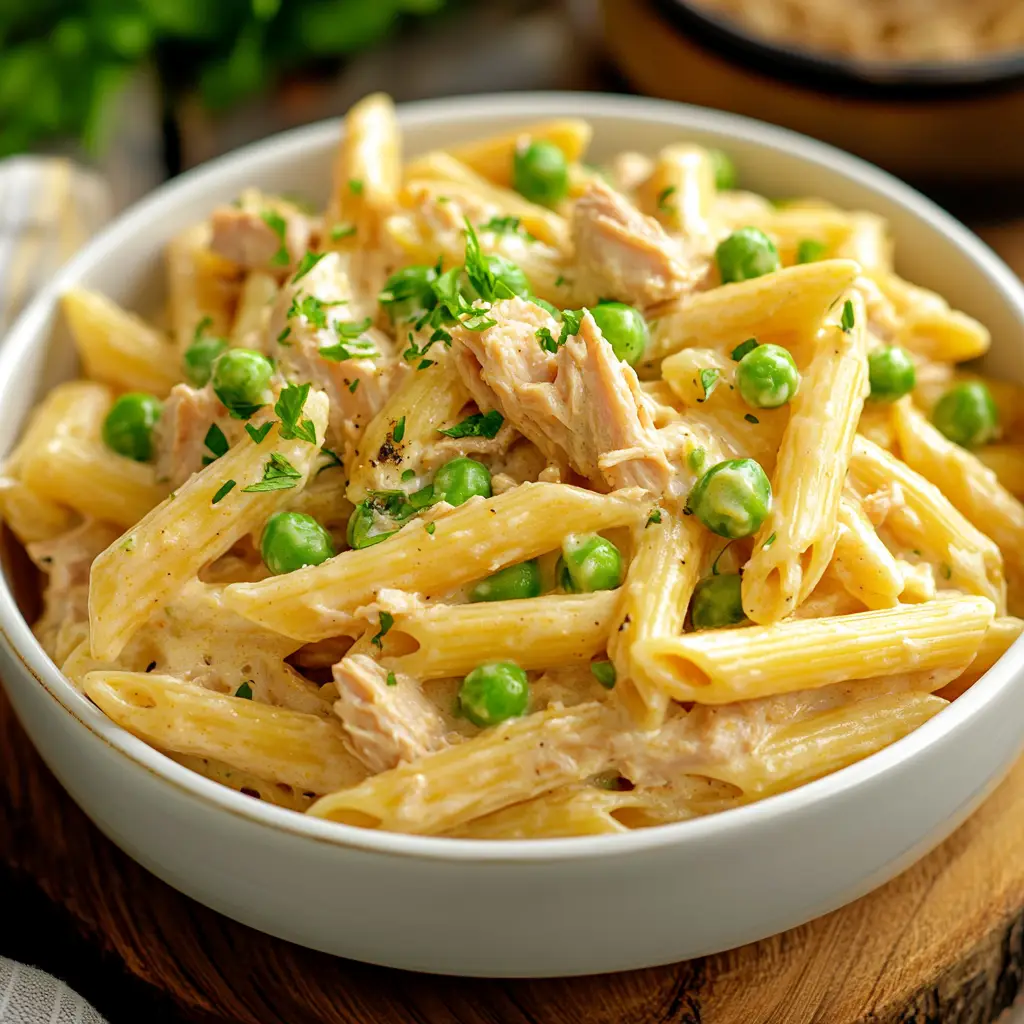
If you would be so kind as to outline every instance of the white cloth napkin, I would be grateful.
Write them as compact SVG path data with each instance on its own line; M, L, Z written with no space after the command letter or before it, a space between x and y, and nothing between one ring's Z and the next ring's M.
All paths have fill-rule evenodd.
M0 957L0 1024L106 1024L105 1019L88 1003L59 980L42 971Z

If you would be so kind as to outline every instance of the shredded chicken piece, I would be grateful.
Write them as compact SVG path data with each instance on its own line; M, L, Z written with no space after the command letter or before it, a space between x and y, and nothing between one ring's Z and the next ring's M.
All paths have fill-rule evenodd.
M206 439L210 427L215 423L221 428L230 447L240 438L244 429L243 422L231 418L226 409L214 393L210 384L199 390L184 384L177 384L171 390L156 428L155 439L156 460L155 465L157 479L170 482L172 488L177 488L202 468L204 457L213 458L217 453L206 450Z
M333 673L339 696L333 708L346 730L352 753L373 772L385 771L404 761L413 761L445 745L447 732L444 720L411 677L398 673L390 673L370 657L356 654L344 658L334 666ZM394 681L388 686L389 674Z
M292 204L278 199L264 199L257 191L246 191L239 204L217 208L211 215L212 238L210 247L217 253L247 269L265 271L279 276L291 272L311 246L317 223Z
M600 182L592 182L575 205L571 224L576 253L576 272L574 292L578 301L584 305L594 305L602 298L621 300L642 308L652 307L694 290L705 267L691 267L677 244L654 219L643 215L622 195Z
M541 347L536 330L546 327L557 337L559 330L554 320L533 303L517 298L495 303L490 312L498 324L480 333L461 328L453 332L457 369L481 408L498 407L508 421L555 463L564 457L579 474L610 489L638 486L657 494L668 492L674 471L655 432L651 403L642 390L633 368L617 359L590 314L584 317L577 335L568 339L554 355Z
M329 445L342 450L347 464L367 423L376 414L409 368L399 356L400 346L381 330L371 326L359 333L354 326L364 322L375 313L375 303L355 295L349 278L347 256L329 252L297 282L288 282L281 290L268 327L268 347L285 378L311 382L314 388L325 391L330 401ZM331 358L320 354L326 349L335 351ZM351 354L347 359L338 345Z

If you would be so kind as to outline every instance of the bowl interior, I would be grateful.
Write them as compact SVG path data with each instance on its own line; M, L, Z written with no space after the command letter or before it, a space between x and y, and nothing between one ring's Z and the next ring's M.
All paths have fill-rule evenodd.
M868 209L888 218L896 241L897 270L911 280L934 289L991 328L994 341L987 368L995 374L1021 378L1024 290L1014 276L983 243L937 207L890 176L833 148L787 131L741 118L663 101L589 95L541 94L474 98L413 104L402 109L403 140L408 155L554 116L588 117L596 132L590 158L600 163L622 149L650 151L683 138L724 148L735 159L743 186L770 196L818 195L847 208ZM14 444L26 415L44 389L75 373L74 352L57 310L59 295L74 284L101 291L129 308L153 309L163 301L162 259L165 242L218 205L233 200L245 186L302 194L317 202L325 201L339 124L325 123L294 131L220 159L183 176L122 216L55 277L0 344L0 459ZM67 707L85 702L60 679L28 631L13 615L12 587L5 577L0 585L0 621L29 666ZM818 792L836 784L833 776L803 789ZM126 747L139 760L139 745L124 733ZM109 722L111 738L121 746L120 731ZM862 765L845 770L852 784ZM266 816L275 812L262 806L250 812ZM772 800L801 799L799 791ZM196 786L214 786L196 777Z

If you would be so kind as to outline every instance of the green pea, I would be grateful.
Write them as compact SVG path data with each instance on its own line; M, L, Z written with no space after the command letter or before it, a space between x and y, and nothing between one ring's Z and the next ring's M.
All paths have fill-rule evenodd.
M552 143L545 141L535 141L516 149L513 159L513 183L516 190L527 199L542 205L553 206L567 195L569 187L568 163L562 150Z
M228 349L228 343L222 338L208 335L197 338L186 350L183 359L183 371L186 378L193 387L202 388L207 384L211 377L213 362Z
M414 265L403 268L390 276L378 297L380 303L387 311L392 322L415 319L435 307L437 299L432 284L437 278L437 271L432 267L421 265Z
M153 430L162 413L162 404L154 395L143 393L128 393L121 396L114 402L103 423L102 434L105 444L116 453L139 462L147 462L153 455Z
M399 531L396 529L388 529L381 523L389 523L386 517L381 516L369 501L363 501L355 507L349 518L347 526L347 540L350 547L354 549L362 549L382 542Z
M789 351L780 345L764 344L751 349L739 362L736 369L736 385L743 399L751 406L757 408L777 408L791 401L799 390L800 374Z
M306 514L290 511L279 511L268 517L261 539L261 552L265 565L275 575L285 574L307 566L318 565L336 554L331 536L315 518Z
M731 626L747 620L743 609L741 591L741 577L737 574L723 574L711 576L699 582L695 587L691 605L691 619L694 630Z
M526 674L520 667L511 662L488 662L479 666L467 675L460 687L458 697L460 710L472 723L482 728L495 725L510 718L522 716L526 712L529 700L529 686Z
M474 460L464 457L449 461L438 469L433 482L434 494L452 505L460 505L476 495L488 498L492 495L490 471L482 464Z
M715 256L721 279L723 283L739 282L759 277L777 271L780 267L779 255L774 243L759 229L752 227L744 227L731 234L717 246Z
M470 602L500 601L532 598L540 595L542 588L540 571L536 560L529 560L503 569L476 583L469 592Z
M998 409L988 387L980 381L971 381L956 386L945 393L936 405L932 414L933 423L950 440L964 447L971 448L984 444L994 439L998 431Z
M570 535L563 540L561 558L556 567L556 577L560 585L568 592L583 593L614 589L621 585L623 574L623 561L620 551L613 543L595 534Z
M241 348L227 350L213 362L211 378L215 394L235 418L247 419L266 402L269 383L273 372L273 365L265 356L254 350Z
M748 536L756 532L771 509L772 496L770 483L761 466L753 459L736 459L720 462L707 471L697 482L689 495L687 507L712 532L730 539Z
M914 363L904 348L893 346L879 349L870 354L868 361L870 392L871 399L882 402L892 402L912 391L916 383L916 373Z
M736 189L738 177L734 163L726 153L719 149L712 149L707 152L712 164L716 188L720 191Z
M648 326L642 314L635 308L619 301L602 301L590 309L591 314L605 339L611 346L617 358L631 365L635 365L643 354L649 338Z

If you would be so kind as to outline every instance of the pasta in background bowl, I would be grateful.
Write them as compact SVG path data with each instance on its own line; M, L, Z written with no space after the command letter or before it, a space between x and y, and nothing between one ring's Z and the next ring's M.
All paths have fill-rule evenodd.
M347 956L420 969L483 974L581 973L664 962L749 941L835 907L885 880L951 831L1007 768L1020 743L1013 643L1020 631L1019 389L999 375L1014 364L1024 316L1020 285L977 240L902 185L822 145L751 122L662 103L588 96L490 99L419 105L395 116L383 96L353 107L338 154L333 125L292 133L194 172L128 214L67 268L13 330L0 353L0 394L6 410L3 518L50 580L34 640L7 590L0 595L4 636L27 668L4 671L12 698L35 741L77 801L128 851L195 897L259 928ZM23 385L63 371L73 342L88 378L41 391ZM487 896L502 923L481 936L471 904ZM328 201L322 218L281 196L298 193ZM985 354L990 379L955 365ZM167 298L167 323L138 318Z

